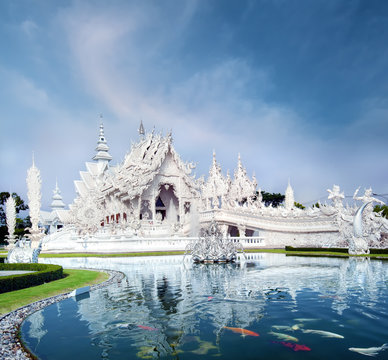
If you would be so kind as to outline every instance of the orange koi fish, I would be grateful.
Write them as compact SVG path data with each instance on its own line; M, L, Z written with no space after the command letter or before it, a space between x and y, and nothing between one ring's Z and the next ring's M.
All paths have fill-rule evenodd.
M152 327L140 325L137 325L137 327L138 327L145 330L152 331L158 331L158 329Z
M281 341L272 341L272 343L280 344L286 347L291 349L296 352L297 351L311 351L311 348L310 348L305 345L298 344Z
M237 328L233 327L224 326L224 328L233 331L234 333L238 333L244 336L248 335L249 336L261 336L257 333L246 329L241 328Z

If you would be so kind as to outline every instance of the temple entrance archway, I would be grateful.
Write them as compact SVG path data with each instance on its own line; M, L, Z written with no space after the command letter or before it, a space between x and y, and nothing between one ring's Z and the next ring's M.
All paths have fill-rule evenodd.
M156 213L160 213L162 216L162 221L167 221L173 223L179 222L179 201L175 193L175 189L173 185L169 184L161 184L159 190L159 194L156 200L155 206L156 208Z

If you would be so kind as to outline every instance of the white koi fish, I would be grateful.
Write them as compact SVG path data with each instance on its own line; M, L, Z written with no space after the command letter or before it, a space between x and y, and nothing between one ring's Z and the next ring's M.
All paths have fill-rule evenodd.
M294 319L294 321L300 322L304 323L302 322L308 322L317 321L321 319L311 318L296 318L298 319Z
M363 355L370 356L375 356L381 351L388 349L388 344L386 343L379 347L361 348L349 348L350 351L356 352Z
M305 329L307 330L302 329L303 334L304 333L308 333L320 335L324 337L335 338L339 338L343 339L344 337L341 335L334 333L326 331L319 330Z
M280 333L274 332L270 331L272 332L267 333L274 336L281 340L297 342L300 341L295 337L291 336L287 334Z
M300 327L304 325L302 324L296 324L292 326L290 326L276 325L272 325L273 328L277 330L288 331L293 331L300 330Z
M273 328L277 330L290 331L292 330L290 326L276 325L272 325L272 329Z

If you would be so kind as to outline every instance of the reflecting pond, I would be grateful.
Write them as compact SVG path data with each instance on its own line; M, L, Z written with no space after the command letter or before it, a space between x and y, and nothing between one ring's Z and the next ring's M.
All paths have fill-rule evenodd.
M43 309L30 316L22 325L22 337L29 348L41 359L148 359L159 358L174 359L219 358L226 359L267 359L271 357L278 359L361 359L372 353L379 359L388 359L388 350L368 348L380 347L388 341L388 261L353 258L349 259L286 256L282 254L249 254L247 259L236 264L218 265L192 264L181 256L122 258L63 258L39 259L46 263L55 263L68 267L103 268L123 271L126 276L122 282L91 292L88 296L78 299L71 298Z

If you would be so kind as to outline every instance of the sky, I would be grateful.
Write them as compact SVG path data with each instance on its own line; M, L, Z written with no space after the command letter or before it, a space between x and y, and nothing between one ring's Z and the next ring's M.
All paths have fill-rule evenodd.
M13 191L27 199L26 174L34 156L42 178L42 209L48 210L56 180L67 205L76 197L73 182L95 154L101 114L113 164L120 163L138 137L137 130L142 119L146 131L172 132L175 148L183 160L196 162L196 176L208 174L214 149L224 173L229 169L233 175L239 153L249 175L255 174L259 187L268 192L285 193L289 178L297 201L305 205L328 197L327 189L338 183L348 197L361 185L361 192L371 186L375 193L388 195L388 2L374 0L354 1L326 0L239 0L89 1L9 0L0 2L0 191Z

